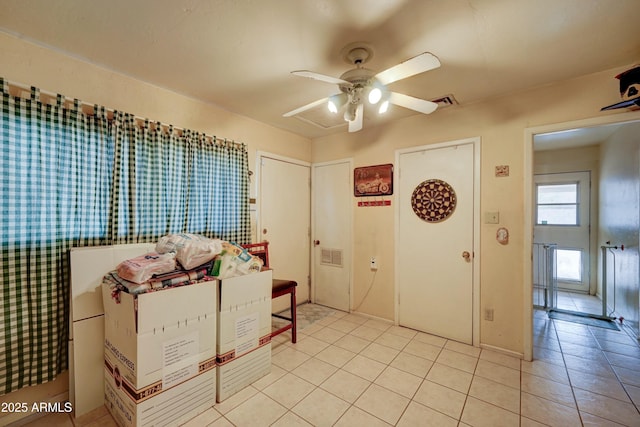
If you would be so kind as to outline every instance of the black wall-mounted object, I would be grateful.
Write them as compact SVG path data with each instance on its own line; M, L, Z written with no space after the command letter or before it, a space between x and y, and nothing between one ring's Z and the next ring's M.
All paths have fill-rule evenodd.
M620 95L624 101L601 108L601 111L615 109L633 107L635 106L640 107L640 65L623 72L615 77L620 80Z

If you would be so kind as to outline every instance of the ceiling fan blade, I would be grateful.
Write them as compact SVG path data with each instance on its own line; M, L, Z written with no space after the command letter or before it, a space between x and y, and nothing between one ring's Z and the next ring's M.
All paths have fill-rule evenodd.
M356 132L362 129L363 125L363 120L364 106L361 102L357 107L356 112L355 120L347 122L349 123L348 131L351 132Z
M327 102L329 98L327 97L328 98L323 98L315 101L303 106L296 109L283 114L283 117L290 117L305 111L313 108Z
M383 85L387 85L396 81L440 67L440 62L437 57L428 52L424 52L399 64L381 72L374 77Z
M292 71L291 74L298 76L309 78L329 83L341 85L347 85L351 86L352 84L345 80L338 78L317 73L311 71L303 70L299 70L297 71Z
M402 94L401 93L391 92L390 95L389 101L394 104L406 108L420 112L424 114L429 114L436 110L438 106L438 104L434 102L421 99Z

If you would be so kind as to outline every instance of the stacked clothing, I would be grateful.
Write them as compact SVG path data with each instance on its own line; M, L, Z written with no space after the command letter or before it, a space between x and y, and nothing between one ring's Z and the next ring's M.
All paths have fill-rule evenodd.
M117 267L117 272L118 276L127 281L139 284L146 282L154 276L172 272L177 268L175 253L166 253L160 254L156 252L152 252L121 262Z
M258 272L262 269L263 263L261 259L246 252L242 247L232 243L193 234L182 233L163 236L156 245L155 251L124 261L117 266L116 270L110 272L104 276L103 282L110 287L112 297L118 302L121 291L134 295L202 282Z
M122 278L115 269L103 277L103 283L107 284L111 289L111 293L113 298L118 302L120 292L124 292L135 295L150 292L198 283L204 281L213 280L213 278L208 276L207 273L211 267L212 262L210 262L192 270L179 270L154 276L150 279L141 283L132 282Z

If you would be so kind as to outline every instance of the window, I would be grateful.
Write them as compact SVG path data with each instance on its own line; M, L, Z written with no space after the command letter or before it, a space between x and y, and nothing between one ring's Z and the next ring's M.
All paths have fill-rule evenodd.
M23 387L50 381L67 368L69 296L69 251L70 247L155 241L161 235L174 232L191 232L241 243L250 242L248 153L245 145L219 140L190 130L175 132L172 126L141 124L130 114L115 111L109 120L105 107L96 106L93 114L84 113L78 100L68 109L61 94L55 104L41 102L38 90L33 87L30 99L11 96L5 81L0 77L0 144L3 154L0 160L0 200L3 216L0 226L0 256L4 262L0 282L3 301L0 305L0 385L0 394L5 394Z
M559 249L556 251L557 275L558 280L581 282L582 280L582 251L571 249Z
M579 207L578 193L579 189L578 183L565 183L561 184L541 184L537 185L536 193L537 201L537 214L536 225L579 225L578 217Z

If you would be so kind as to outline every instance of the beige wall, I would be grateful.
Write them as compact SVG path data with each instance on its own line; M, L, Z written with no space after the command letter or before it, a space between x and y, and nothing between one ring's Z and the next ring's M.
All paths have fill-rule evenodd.
M186 128L245 143L248 147L250 169L254 171L256 151L264 151L304 161L311 161L311 142L307 139L216 107L134 79L26 42L0 32L0 76L14 83L36 86L44 92L60 93L69 98L77 98L85 102L94 103L179 127ZM0 397L0 401L19 402L41 402L55 397L65 399L68 388L68 379L66 372L55 381L40 386L28 387ZM22 418L24 414L0 414L0 425Z
M593 146L576 148L570 148L553 150L535 151L534 156L534 174L547 174L568 172L592 171L591 179L594 183L598 181L598 170L600 150L598 145Z
M525 254L530 253L530 247L524 247L525 237L532 230L525 230L524 204L525 138L525 129L561 122L574 121L616 113L624 110L602 113L600 108L618 101L618 84L614 76L625 67L496 98L486 102L465 105L463 98L458 99L462 105L441 110L427 116L416 115L382 127L368 128L353 134L343 133L314 140L312 144L313 162L329 161L334 159L352 157L355 167L393 162L395 149L442 142L477 136L481 137L481 212L500 211L500 225L510 229L510 243L506 246L499 245L494 238L498 225L482 224L480 232L481 263L480 268L480 314L485 307L494 309L494 321L480 321L480 343L520 354L525 354L525 329L526 321L523 317L524 293L523 282ZM366 260L374 247L380 264L375 283L359 311L384 318L394 319L394 253L395 238L393 234L394 208L357 209L354 199L354 302L360 302L370 283L370 273L366 267ZM498 165L510 165L510 176L506 178L495 178L493 169Z

